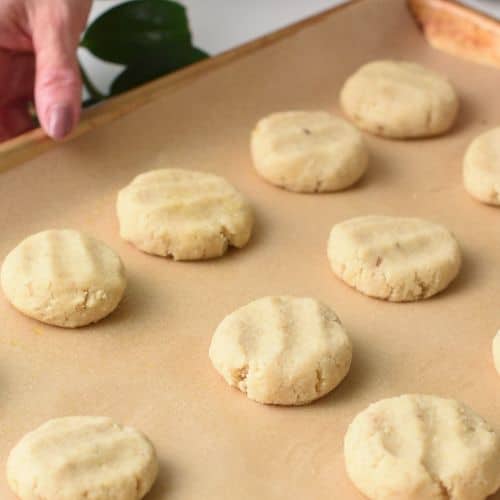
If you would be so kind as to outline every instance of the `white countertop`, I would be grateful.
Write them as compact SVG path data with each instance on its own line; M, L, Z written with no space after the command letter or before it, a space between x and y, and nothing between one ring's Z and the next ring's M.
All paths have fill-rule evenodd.
M201 0L180 0L187 8L195 45L214 55L251 40L324 10L345 2L346 0ZM120 70L120 66L104 64L85 51L81 50L80 56L88 72L97 86L101 91L106 91L110 81ZM500 0L461 0L466 3L500 18ZM91 13L91 20L110 7L120 3L120 0L95 1Z

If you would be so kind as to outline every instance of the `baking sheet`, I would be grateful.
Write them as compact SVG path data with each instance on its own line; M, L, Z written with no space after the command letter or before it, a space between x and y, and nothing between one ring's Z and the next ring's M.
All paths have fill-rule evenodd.
M52 417L67 415L107 415L145 431L155 444L161 461L160 476L147 500L232 499L361 499L347 478L343 466L342 441L347 426L357 412L378 399L410 392L432 393L461 399L500 429L500 379L494 369L490 352L491 339L500 325L500 210L477 203L464 192L461 179L461 160L467 144L477 134L500 123L500 72L458 60L429 48L400 0L364 0L336 11L287 38L178 87L154 103L0 175L0 259L26 235L48 228L77 228L102 239L119 252L128 270L129 286L124 301L113 315L97 325L73 331L50 327L21 316L0 296L0 465L3 469L8 451L22 435ZM341 193L320 195L291 194L262 182L253 171L248 150L249 132L258 118L274 111L290 109L326 109L339 113L337 97L342 81L363 62L387 57L415 60L450 76L463 102L459 121L451 133L441 138L400 142L365 136L371 152L370 171L358 185ZM254 298L275 294L311 295L335 308L354 341L354 358L350 376L331 394L309 407L285 408L258 405L227 386L211 366L207 353L212 332L224 316ZM143 254L119 239L114 207L116 191L140 172L163 166L178 166L220 173L247 195L255 208L257 223L252 241L246 248L209 262L177 263ZM391 304L365 297L340 282L330 271L325 244L332 225L350 217L372 213L423 217L442 223L455 232L462 245L466 263L458 280L445 292L423 303ZM11 500L4 477L0 478L0 498Z

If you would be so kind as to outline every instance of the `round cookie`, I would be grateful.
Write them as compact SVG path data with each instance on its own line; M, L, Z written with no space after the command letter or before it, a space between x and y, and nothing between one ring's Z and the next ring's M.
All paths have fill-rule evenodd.
M500 485L500 439L491 427L479 416L460 402L429 395L404 395L375 402L357 415L349 427L345 437L344 448L346 470L354 485L367 497L374 500L404 499L409 500L434 499L467 500L482 500L497 490Z
M214 333L209 350L209 356L215 368L229 384L247 394L248 398L262 403L281 405L300 405L308 403L325 395L337 386L349 371L352 357L352 346L349 338L334 312L326 306L311 298L301 298L283 296L261 298L242 307L224 318Z
M259 121L251 136L251 150L255 167L260 176L273 184L291 191L308 193L337 191L348 187L355 183L365 172L368 162L368 153L360 133L344 120L322 111L292 111L275 113Z
M500 330L499 330L493 339L492 346L492 351L494 363L496 369L499 375L500 375Z
M49 230L32 235L24 240L8 254L3 263L0 275L1 284L7 298L15 308L28 316L52 325L74 328L96 322L108 315L117 307L124 293L126 282L124 267L118 255L103 243L89 236L74 230Z
M8 458L6 470L8 483L12 491L22 500L141 500L151 488L157 476L158 464L154 448L148 439L135 429L115 424L111 419L104 417L85 417L75 416L51 420L24 436L12 450Z
M251 208L243 196L223 178L209 173L178 169L159 169L139 175L126 187L119 192L117 203L117 213L119 220L121 236L146 253L162 256L171 256L175 260L196 260L212 258L224 255L229 245L240 248L246 245L251 235L253 220Z
M464 165L463 169L464 183L466 190L475 198L484 203L500 206L500 126L483 134L476 138L470 145L464 158Z
M456 92L448 80L439 74L415 63L400 61L383 60L372 62L363 66L347 80L341 91L340 98L341 105L346 115L363 130L389 138L414 138L438 135L450 129L458 115L459 101Z
M352 287L369 296L396 302L421 300L432 296L447 287L457 275L461 266L461 253L455 237L443 226L422 219L382 216L366 216L350 219L334 226L330 234L328 245L328 256L331 267L335 274Z

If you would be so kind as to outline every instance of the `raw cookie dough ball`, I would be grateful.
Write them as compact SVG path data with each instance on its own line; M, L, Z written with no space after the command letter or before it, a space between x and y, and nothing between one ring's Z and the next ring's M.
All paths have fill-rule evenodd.
M457 275L461 266L461 253L455 237L443 226L422 219L382 216L366 216L350 219L334 226L331 232L328 244L328 256L332 269L336 275L348 284L366 295L395 302L420 300L430 297L447 287Z
M178 169L159 169L139 175L126 187L119 192L117 206L121 236L146 253L163 256L170 256L177 260L197 260L218 257L224 254L229 245L240 248L245 246L251 235L253 220L251 208L243 196L223 178L209 173Z
M476 138L470 145L466 153L464 160L464 184L467 191L475 198L484 203L500 206L500 126L483 134Z
M256 300L228 315L217 328L213 336L209 352L212 363L228 384L246 393L249 398L261 403L283 405L299 405L308 403L325 395L337 386L349 371L352 355L352 346L350 340L335 313L330 309L313 298L279 297L267 297Z
M495 336L492 343L492 349L494 364L497 371L500 375L500 329Z
M24 436L12 450L7 461L7 480L12 491L22 500L141 500L151 488L157 476L158 466L154 448L147 438L135 429L113 423L111 419L104 417L77 417L60 418L48 421L40 427Z
M345 437L344 448L346 468L348 475L357 488L367 497L374 500L399 499L412 500L435 499L464 500L482 500L497 490L500 485L500 439L492 428L479 416L460 402L428 395L403 395L374 403L357 415L349 427Z
M96 322L110 314L117 306L122 298L126 285L125 271L122 262L117 254L103 243L78 231L70 230L47 230L28 237L9 253L2 266L0 277L2 287L7 298L15 308L28 316L51 325L74 328Z
M439 74L414 63L386 60L373 62L363 66L347 80L341 91L340 97L341 105L346 115L363 130L389 138L413 138L438 135L450 129L458 115L459 103L458 96L449 81Z
M368 154L361 135L356 129L343 120L323 111L291 111L273 114L259 121L251 136L251 149L255 168L262 177L271 183L291 191L304 192L324 192L341 190L355 183L365 172L368 162Z

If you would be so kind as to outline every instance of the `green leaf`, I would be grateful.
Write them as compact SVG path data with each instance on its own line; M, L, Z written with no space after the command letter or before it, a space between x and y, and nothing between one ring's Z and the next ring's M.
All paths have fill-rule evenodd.
M191 45L191 37L185 8L176 2L169 0L132 0L117 6L107 11L94 21L88 28L80 44L98 57L106 61L127 65L139 61L148 53L161 47L185 47Z
M102 102L103 99L95 98L90 97L82 102L82 106L83 108L87 108L95 105L101 102Z
M182 50L170 50L166 51L162 54L151 54L142 60L132 64L123 71L114 81L111 86L111 94L115 95L126 91L137 86L191 64L199 61L208 57L207 53L195 47L189 47Z

